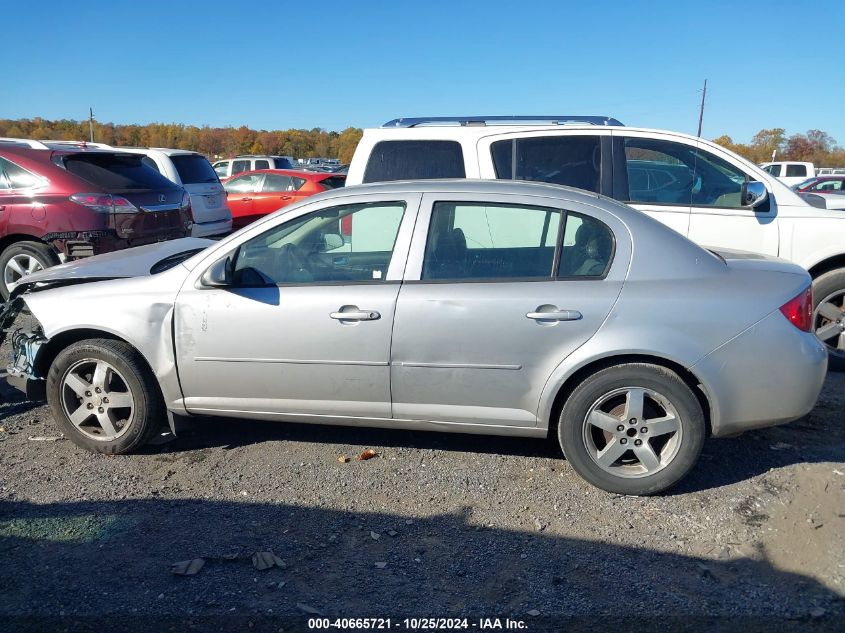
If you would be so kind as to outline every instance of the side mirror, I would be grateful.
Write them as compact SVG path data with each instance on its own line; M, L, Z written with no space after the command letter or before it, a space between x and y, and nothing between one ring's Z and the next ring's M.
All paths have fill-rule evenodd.
M334 250L343 246L344 242L342 235L331 233L327 233L323 235L325 251L329 251Z
M217 261L208 268L202 275L200 279L200 285L207 288L224 287L229 287L232 283L232 259L230 255L222 259Z
M747 181L742 184L740 197L742 206L754 208L760 205L768 199L768 193L763 182L755 181Z

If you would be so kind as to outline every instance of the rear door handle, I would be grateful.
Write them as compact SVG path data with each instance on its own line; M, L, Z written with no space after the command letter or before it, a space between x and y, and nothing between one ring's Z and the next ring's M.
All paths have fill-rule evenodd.
M291 196L287 195L284 195L279 197L283 200L287 200L291 199Z
M353 309L346 311L341 310L341 311L330 313L330 318L342 321L369 321L379 319L381 315L378 311Z
M582 319L582 315L580 312L573 310L558 310L560 311L538 312L530 312L526 314L526 317L533 320L544 321L570 321Z

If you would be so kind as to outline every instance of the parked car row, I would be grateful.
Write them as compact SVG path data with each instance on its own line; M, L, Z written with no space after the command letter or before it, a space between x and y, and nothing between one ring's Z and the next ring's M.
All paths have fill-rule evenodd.
M777 161L775 162L762 163L760 167L773 176L778 178L787 185L793 186L802 182L807 179L817 176L840 175L845 175L845 168L815 168L814 164L810 162L788 161Z
M519 117L401 118L364 133L346 176L266 169L240 173L223 183L233 204L244 203L244 228L220 241L180 239L72 262L17 279L12 298L0 312L0 327L8 327L24 306L31 312L31 328L13 334L9 381L34 398L46 397L64 434L86 449L111 454L136 450L153 436L166 418L175 434L186 417L218 416L535 437L556 437L574 470L597 487L623 494L652 494L679 482L696 463L706 435L725 436L802 417L814 407L828 366L845 368L845 214L812 206L777 178L717 145L692 136L624 126L612 117ZM167 180L134 153L46 148L50 165L72 150L89 162L125 162L158 185ZM295 206L262 217L255 211L288 203ZM107 191L112 207L123 206L122 190ZM298 200L296 194L319 190L321 195Z

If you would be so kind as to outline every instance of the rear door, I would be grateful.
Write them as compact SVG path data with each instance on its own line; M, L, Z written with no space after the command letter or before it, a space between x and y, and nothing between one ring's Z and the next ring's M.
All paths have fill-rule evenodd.
M263 181L264 173L250 173L235 177L225 183L224 188L227 194L227 200L233 219L233 228L239 228L253 221L257 216L254 212L253 200Z
M391 364L394 418L523 427L538 426L537 411L541 391L556 366L594 334L618 298L631 250L622 224L613 217L577 204L565 209L558 200L509 196L475 196L464 194L424 194L405 277L399 296L395 318Z
M260 191L255 194L253 203L254 215L265 215L289 205L295 201L295 183L291 176L283 174L267 173L265 177Z

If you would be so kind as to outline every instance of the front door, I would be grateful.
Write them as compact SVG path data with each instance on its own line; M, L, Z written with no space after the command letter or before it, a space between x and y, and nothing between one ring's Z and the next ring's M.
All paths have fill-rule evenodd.
M231 253L233 274L229 287L210 288L188 281L176 299L175 333L180 380L188 411L202 413L245 414L390 418L390 343L396 301L418 201L404 195L402 200L358 202L323 207L264 227L256 234L246 234L241 244ZM353 233L344 239L338 228L347 216L354 216ZM400 227L409 237L400 240Z
M261 186L264 177L264 173L252 173L235 177L224 184L224 188L227 193L227 203L232 213L233 221L233 228L238 229L252 222L258 217L254 212L254 199Z
M253 206L253 213L258 216L268 214L288 205L295 201L294 181L292 177L288 175L272 173L268 172L265 176L261 190L254 195Z
M525 204L524 199L500 195L487 203L474 202L471 196L425 194L406 277L399 296L393 335L392 368L393 414L395 418L524 427L538 426L537 409L542 389L557 366L595 333L618 297L628 260L625 237L620 229L615 258L613 234L607 224L595 216L542 205L542 199Z

